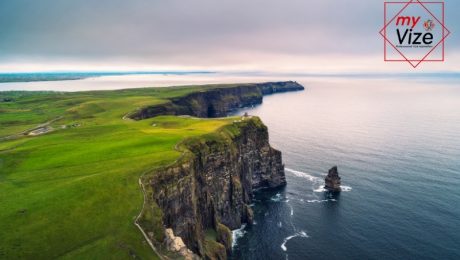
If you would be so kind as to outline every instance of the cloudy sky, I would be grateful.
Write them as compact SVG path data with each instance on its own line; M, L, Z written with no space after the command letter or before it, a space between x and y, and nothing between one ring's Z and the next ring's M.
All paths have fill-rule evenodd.
M289 71L314 72L411 71L409 64L383 63L383 41L378 33L383 25L383 0L188 0L23 0L0 0L0 72L16 71L71 70L210 70ZM421 71L447 71L460 70L460 37L456 33L460 27L460 0L446 0L446 23L452 33L446 44L446 63L426 63L421 66Z

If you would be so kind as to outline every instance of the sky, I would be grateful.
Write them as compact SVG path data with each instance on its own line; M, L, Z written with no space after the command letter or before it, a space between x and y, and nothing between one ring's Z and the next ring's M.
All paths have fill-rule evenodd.
M0 0L0 72L33 71L146 70L188 70L279 71L316 73L347 72L409 72L415 70L407 63L387 63L383 61L383 38L378 34L383 25L383 0L187 0L96 0ZM446 24L452 33L446 41L446 63L425 63L416 70L426 72L449 71L460 71L460 37L456 33L460 27L460 0L446 0Z

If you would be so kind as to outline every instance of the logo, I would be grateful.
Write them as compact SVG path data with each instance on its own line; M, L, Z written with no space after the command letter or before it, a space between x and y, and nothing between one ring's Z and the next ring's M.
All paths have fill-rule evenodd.
M445 59L445 39L450 33L445 24L444 10L445 10L444 2L423 2L419 0L411 0L407 2L384 2L384 26L380 32L384 40L384 60L388 62L408 62L413 68L417 68L422 62L443 62Z
M429 20L431 19L428 20L424 22L424 27L426 31L432 31L435 26L435 22L434 24L433 20Z

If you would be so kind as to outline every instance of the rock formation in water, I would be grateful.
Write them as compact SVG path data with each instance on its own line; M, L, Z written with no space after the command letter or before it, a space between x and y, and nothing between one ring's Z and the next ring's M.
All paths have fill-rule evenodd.
M185 151L183 157L173 165L158 170L153 174L146 176L143 180L148 197L146 203L151 209L160 209L162 216L161 220L164 227L173 231L175 240L179 237L188 247L176 246L175 250L185 252L189 249L195 254L208 259L224 259L231 250L232 240L232 235L230 230L240 228L243 223L251 224L253 220L253 213L250 207L254 191L260 188L273 188L282 186L286 184L284 169L280 152L272 148L269 144L267 127L256 117L248 118L225 127L213 135L188 140L183 144ZM153 236L152 223L141 221L144 230ZM146 210L143 214L147 216L156 215L155 211L150 212Z
M210 118L219 117L225 117L228 113L240 108L261 104L263 99L263 95L292 91L304 90L304 87L296 82L290 81L285 82L274 82L254 84L218 85L202 91L198 91L176 98L174 98L164 103L142 108L128 115L129 118L139 120L153 117L161 115L188 115L198 117Z
M329 170L328 174L325 179L325 189L327 189L329 191L336 192L340 192L341 190L341 179L338 173L338 170L336 165Z

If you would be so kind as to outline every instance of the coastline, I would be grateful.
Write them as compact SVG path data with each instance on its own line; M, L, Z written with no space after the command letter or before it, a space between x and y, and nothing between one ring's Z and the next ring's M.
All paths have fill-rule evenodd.
M1 143L2 159L0 170L9 173L4 181L2 190L8 214L2 217L3 228L9 240L22 239L21 246L28 250L15 251L13 244L4 241L6 258L27 257L28 252L44 258L59 256L90 257L96 255L134 255L146 257L154 251L148 243L142 243L142 234L131 218L131 213L135 220L143 204L135 203L138 198L144 201L144 195L139 193L139 178L141 173L173 163L181 154L172 148L185 139L212 135L225 125L232 125L236 119L231 117L205 119L164 115L140 120L128 120L121 118L128 112L154 104L164 104L168 99L192 93L218 89L221 97L229 98L231 93L229 89L243 85L252 86L251 84L222 85L181 87L165 89L140 89L62 93L58 92L1 92L2 97L8 102L0 102L3 115L0 120L6 127L0 133L4 136L20 133L27 129L33 129L55 118L48 126L55 130L38 135L19 134ZM48 221L60 224L60 232L50 231L46 245L27 231L31 224L49 226ZM84 242L102 238L103 243L97 246L86 247ZM72 232L76 235L64 240L60 239L62 232ZM233 102L221 111L232 111L233 107L243 106ZM62 202L55 206L45 203L44 198L53 201L58 199ZM220 242L227 241L229 232L221 232ZM33 197L23 196L35 192L40 192L46 196ZM37 251L45 246L52 247L51 251ZM15 183L22 181L22 190L16 189ZM51 182L47 189L43 190L43 182ZM97 214L101 207L105 208L104 215ZM43 220L39 223L27 220L31 218ZM256 93L262 95L262 90L255 86ZM23 176L23 172L33 172L36 174ZM220 231L228 230L222 225L218 225ZM129 219L129 225L119 224ZM123 241L123 246L117 246L117 241ZM14 232L10 229L14 227L20 227ZM110 236L99 238L108 232ZM41 144L39 150L33 145ZM117 247L116 251L110 250L113 246ZM77 224L79 230L73 230ZM55 190L62 186L67 188ZM58 205L66 205L65 209ZM215 246L221 248L216 241Z
M250 172L241 172L235 170L243 166L234 168L234 173L223 179L213 181L209 179L222 177L197 177L209 171L214 173L222 171L221 163L200 168L192 165L201 165L206 158L228 157L223 150L242 150L236 147L244 144L237 140L248 131L260 132L244 142L258 143L261 139L263 143L261 147L255 146L248 151L235 153L233 162L228 162L230 168L242 161L235 158L249 158L243 153L252 154L261 154L267 148L260 148L266 145L270 151L267 129L258 118L244 117L216 131L216 136L209 140L230 140L229 143L218 141L214 144L203 137L183 141L175 148L182 147L182 155L172 164L166 167L158 169L140 178L140 184L144 194L151 195L145 199L144 204L148 201L149 209L155 209L165 214L165 210L169 210L169 216L164 216L162 221L149 219L148 216L159 215L155 212L148 214L143 209L135 222L154 249L153 243L161 244L163 240L169 241L168 232L162 231L160 227L165 218L168 223L164 228L173 227L170 232L173 237L172 241L179 239L182 246L172 245L167 246L169 250L179 254L187 259L191 259L205 256L210 259L226 259L233 246L231 229L237 229L247 224L252 224L253 213L249 206L252 202L253 191L265 188L277 188L286 184L284 177L284 168L281 161L281 152L276 151L277 170L271 168L272 163L267 163L266 169L251 169L245 166ZM161 108L146 108L155 111L139 117L146 112L137 112L127 117L138 120L166 114L185 114L202 117L224 116L235 109L261 103L263 95L304 89L293 82L279 82L248 85L259 93L254 100L254 93L238 89L238 99L227 105L221 103L228 99L228 95L235 95L234 88L221 88L204 92L198 92L198 96L193 93L187 95L182 99L175 99L176 104L201 104L206 109L188 106L186 110L179 106L173 106L170 110L162 108L162 104L156 106ZM228 202L213 202L199 211L199 207L182 205L186 200L188 205L196 205L194 200L199 200L202 193L210 188L197 188L193 186L179 188L174 186L183 184L182 178L186 178L186 183L203 183L200 179L207 179L207 186L211 187L219 183L224 183L223 187L212 189L210 197L220 197L224 201L229 198L233 201L240 196L241 203L231 206L232 210L239 208L236 213L230 213L230 208L222 209L214 209L212 220L204 214L217 204L227 204ZM220 191L233 190L235 186L235 182L246 187L242 191L246 190L247 194L237 195L231 193L222 195ZM189 225L186 220L181 220L184 213L188 207L194 217ZM217 237L213 239L205 238L205 231L210 228L217 232ZM221 112L209 113L209 106L215 106L216 102L220 104ZM226 220L222 216L216 218L218 212L226 212L235 216ZM185 194L165 195L178 188L183 193L188 190ZM203 93L212 93L217 90L220 95L202 97ZM256 174L265 174L273 172L257 182ZM273 160L268 155L256 160ZM243 96L249 93L250 99L244 100ZM164 184L170 187L159 192ZM171 176L172 179L167 181L164 176ZM203 156L209 150L215 151ZM224 144L225 149L211 147L220 147ZM205 102L196 102L197 98ZM210 166L213 170L204 170ZM190 234L190 229L197 230ZM205 143L204 147L198 143ZM201 162L196 161L197 156ZM165 202L165 200L178 202ZM149 191L144 190L149 186ZM176 212L182 212L179 216ZM157 223L152 225L152 221Z

